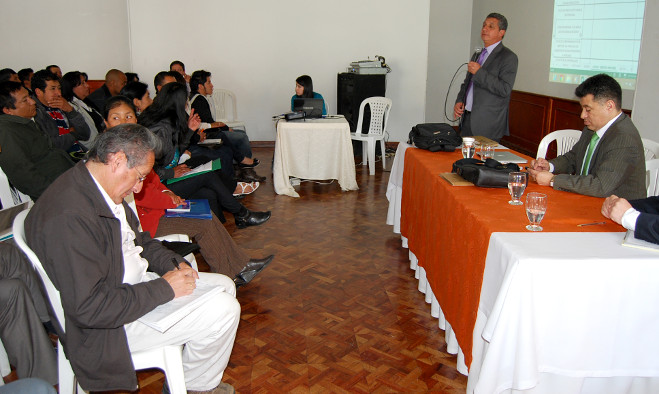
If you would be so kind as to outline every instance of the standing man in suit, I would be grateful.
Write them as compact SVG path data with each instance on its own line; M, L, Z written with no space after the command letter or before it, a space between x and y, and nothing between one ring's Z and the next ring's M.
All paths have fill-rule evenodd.
M605 74L598 74L587 79L575 89L575 95L579 98L582 109L581 117L584 121L585 127L579 140L570 151L549 161L541 158L531 161L529 172L536 180L538 184L561 190L597 197L606 197L613 194L628 199L638 199L646 197L644 148L638 131L628 116L621 111L622 94L620 85L615 79Z
M621 225L627 229L635 232L635 237L652 243L659 244L659 197L653 196L642 199L629 201L616 195L612 195L604 201L601 211L603 215Z
M460 127L462 137L475 135L484 136L498 142L504 135L509 135L508 124L508 111L510 98L515 79L518 66L518 59L516 54L502 44L502 40L506 32L508 24L507 20L503 15L496 13L490 13L482 24L481 35L484 45L483 50L468 63L468 74L458 94L454 108L454 118L461 118Z

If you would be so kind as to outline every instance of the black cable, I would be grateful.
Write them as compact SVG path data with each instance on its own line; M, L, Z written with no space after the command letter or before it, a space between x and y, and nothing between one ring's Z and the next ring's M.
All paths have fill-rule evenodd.
M446 107L448 100L448 96L450 92L454 82L455 78L460 71L464 66L468 64L469 63L462 63L458 68L454 74L451 80L449 87L448 87L445 99L444 110L445 119L451 122L455 122L460 118L450 119L448 116L446 112Z

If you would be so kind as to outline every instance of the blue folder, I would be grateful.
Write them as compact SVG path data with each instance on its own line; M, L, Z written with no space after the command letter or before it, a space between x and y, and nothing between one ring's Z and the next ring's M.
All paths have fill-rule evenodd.
M191 200L185 200L190 202L190 212L172 212L166 211L165 217L176 218L185 218L202 219L211 220L212 218L211 210L208 201L204 199L195 199Z

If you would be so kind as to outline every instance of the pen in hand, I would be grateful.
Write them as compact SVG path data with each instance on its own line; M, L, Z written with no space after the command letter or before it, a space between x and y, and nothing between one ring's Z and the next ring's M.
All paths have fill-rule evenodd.
M179 264L176 259L177 258L173 258L171 259L172 263L177 270L180 270Z

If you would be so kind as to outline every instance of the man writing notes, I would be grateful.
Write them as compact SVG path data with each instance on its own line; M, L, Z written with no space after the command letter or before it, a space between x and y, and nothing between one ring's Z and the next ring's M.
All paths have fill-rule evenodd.
M507 20L503 15L496 13L490 13L482 24L481 37L485 47L468 64L468 74L458 94L454 108L454 118L461 117L460 128L462 137L476 135L486 137L498 142L504 135L509 135L508 120L509 104L518 66L518 59L516 54L502 44L502 40L506 32L508 24Z
M598 74L587 79L575 89L575 95L579 98L582 109L581 117L584 121L585 127L579 140L569 152L549 161L541 158L531 161L529 172L540 185L550 186L556 189L598 197L606 197L613 194L628 199L637 199L646 197L644 148L638 131L628 116L621 111L622 90L617 81L606 74Z
M159 151L159 139L145 127L134 124L121 124L98 136L86 159L64 173L44 192L27 217L25 225L27 241L43 264L48 275L59 291L66 320L65 333L59 332L67 356L82 388L89 391L136 390L137 381L130 353L170 345L184 345L182 356L186 387L191 392L224 393L233 391L232 386L220 382L231 353L240 317L240 306L235 297L235 286L230 278L218 274L198 273L184 263L183 258L165 248L158 242L138 230L138 219L123 198L132 192L139 193L145 178L154 164L154 152ZM211 285L222 287L225 291L216 293L205 303L192 311L164 332L157 331L137 320L158 306L178 297L191 294L198 278Z

